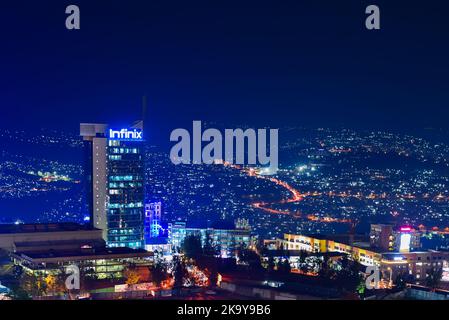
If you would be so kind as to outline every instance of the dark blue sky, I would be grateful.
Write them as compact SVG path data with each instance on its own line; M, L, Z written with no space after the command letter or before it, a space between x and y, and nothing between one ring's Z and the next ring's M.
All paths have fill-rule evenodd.
M2 1L0 5L0 84L1 126L27 128L45 127L77 129L80 121L126 122L139 117L141 96L146 93L149 103L149 121L153 135L165 135L165 129L187 124L194 120L205 120L268 125L296 124L317 126L340 125L359 127L389 127L410 128L430 126L448 127L449 103L449 35L448 2L443 0L415 1L300 0L292 1L97 1ZM378 4L381 9L381 31L369 31L364 28L365 9L368 4ZM76 3L81 8L81 31L65 30L65 6Z

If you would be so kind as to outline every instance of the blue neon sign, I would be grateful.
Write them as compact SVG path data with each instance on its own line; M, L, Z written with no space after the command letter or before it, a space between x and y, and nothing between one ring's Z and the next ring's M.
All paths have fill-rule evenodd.
M109 129L109 139L116 140L135 140L142 141L143 139L143 134L142 130L136 129L128 130L130 129L123 129L117 130Z

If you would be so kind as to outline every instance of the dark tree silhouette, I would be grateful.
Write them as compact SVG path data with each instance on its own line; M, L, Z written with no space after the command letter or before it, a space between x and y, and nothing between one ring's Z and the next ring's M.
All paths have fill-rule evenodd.
M201 241L200 237L196 235L190 235L185 238L185 239L183 243L183 246L182 250L187 257L192 258L196 258L200 256L203 252Z
M188 275L188 273L185 264L179 256L175 256L173 260L173 268L174 288L180 289L179 288L183 287L184 280Z
M166 265L161 261L157 261L153 266L149 267L149 269L151 276L152 281L159 287L160 287L161 283L168 278L167 269Z

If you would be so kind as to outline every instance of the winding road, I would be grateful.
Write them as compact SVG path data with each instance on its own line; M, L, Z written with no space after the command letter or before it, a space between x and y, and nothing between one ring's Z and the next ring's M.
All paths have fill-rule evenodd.
M306 195L300 193L300 191L296 189L286 182L273 177L270 177L258 174L254 168L243 168L242 166L228 163L224 161L223 165L243 172L249 176L269 181L273 183L286 189L292 195L286 199L282 199L278 201L270 202L254 202L251 204L253 208L259 209L265 212L270 214L274 214L289 215L295 218L304 218L308 220L313 221L328 223L352 223L352 221L348 219L340 219L327 216L326 217L322 217L315 215L310 214L304 217L298 210L294 212L289 210L283 210L273 209L272 206L277 204L294 203L302 201Z

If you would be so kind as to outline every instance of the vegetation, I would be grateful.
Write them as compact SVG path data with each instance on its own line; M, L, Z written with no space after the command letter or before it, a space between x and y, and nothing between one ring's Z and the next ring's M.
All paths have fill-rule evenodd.
M185 263L179 256L174 256L173 263L173 272L174 284L174 288L178 288L178 289L182 287L184 283L184 281L188 276L188 274Z
M124 272L124 276L126 280L126 282L125 283L129 285L134 285L140 282L141 278L141 276L137 270L134 269L136 268L127 268Z
M32 297L40 297L44 295L47 291L47 287L44 276L36 276L25 273L23 273L19 280L19 287L23 289L26 292Z
M242 249L244 250L239 250L238 255L238 259L248 267L246 268L250 271L259 271L263 270L263 269L260 256L255 252L251 250L247 249Z
M203 250L200 237L195 235L189 235L184 239L182 250L187 257L192 258L198 258L203 252Z
M167 266L160 260L158 260L154 265L149 268L150 269L151 279L156 285L156 286L160 287L163 281L168 279L168 277Z
M285 259L281 262L279 262L278 267L278 271L283 273L285 274L289 274L291 271L291 267L289 261L286 259Z
M363 278L360 272L358 263L350 259L345 255L341 260L341 271L337 272L335 278L337 286L346 290L350 292L355 292L359 286L361 281L363 281Z

